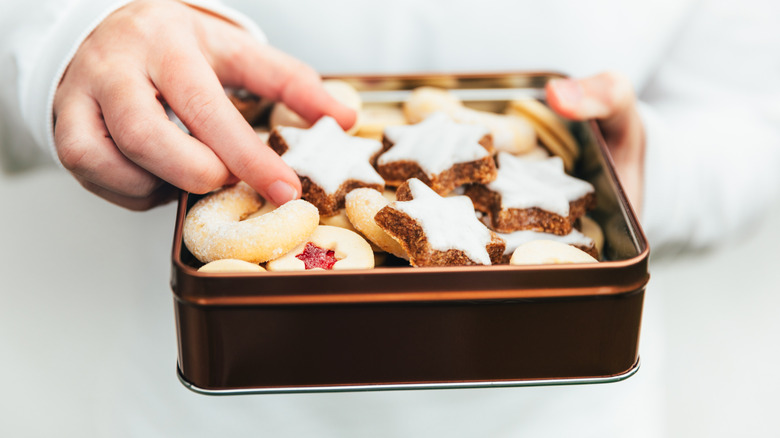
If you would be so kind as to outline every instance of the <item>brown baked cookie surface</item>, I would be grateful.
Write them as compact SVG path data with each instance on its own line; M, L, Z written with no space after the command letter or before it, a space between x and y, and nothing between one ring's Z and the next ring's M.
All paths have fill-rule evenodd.
M447 194L455 188L466 183L488 183L496 178L496 169L492 154L493 150L492 137L487 129L481 126L461 124L455 122L443 113L435 113L418 124L405 126L390 126L385 129L383 140L385 151L377 158L376 169L389 185L399 186L411 178L417 178L441 195Z
M471 198L476 209L487 214L491 228L502 233L508 233L520 230L532 230L560 235L567 235L572 231L574 223L588 211L594 208L596 201L594 188L590 183L567 175L564 170L563 163L558 156L544 160L529 160L500 152L497 159L498 165L498 176L493 182L486 184L475 184L465 187L465 194Z
M363 187L372 188L380 191L384 190L384 180L373 167L372 163L377 154L381 152L382 144L376 140L354 137L344 132L334 119L325 116L310 128L278 127L271 132L268 145L298 174L302 185L302 198L317 206L322 216L333 216L344 206L346 193L355 188Z
M490 265L501 262L505 246L505 242L477 219L472 204L466 196L442 197L421 181L417 179L410 179L401 186L398 191L399 200L391 203L379 211L374 218L377 224L388 234L400 243L409 256L410 263L414 266Z

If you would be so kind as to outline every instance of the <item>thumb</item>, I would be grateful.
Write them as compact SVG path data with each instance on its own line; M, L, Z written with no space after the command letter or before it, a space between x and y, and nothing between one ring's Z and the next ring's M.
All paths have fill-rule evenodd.
M639 135L643 135L637 108L637 100L630 81L622 74L611 72L607 72L582 79L553 79L546 84L547 99L551 108L563 117L573 120L580 120L597 119L600 127L608 144L613 148L627 143L640 141Z
M644 173L645 139L644 128L637 107L637 101L630 81L623 75L612 72L608 72L582 79L553 79L546 84L547 99L550 107L563 117L574 120L597 119L618 174L629 197L637 210L641 211Z
M564 117L574 120L598 119L601 126L607 136L618 134L625 128L628 116L634 111L636 99L631 84L625 76L612 72L607 72L579 80L569 79L554 79L548 82L546 89L548 102L555 111Z

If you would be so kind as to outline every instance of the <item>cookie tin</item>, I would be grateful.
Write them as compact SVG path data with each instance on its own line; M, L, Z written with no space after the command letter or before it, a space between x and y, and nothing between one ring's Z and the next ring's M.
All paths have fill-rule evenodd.
M200 196L184 193L180 195L173 242L171 287L173 292L178 344L178 378L188 389L205 394L224 394L545 385L620 381L636 373L639 365L638 346L649 253L647 241L617 179L596 122L571 123L570 130L583 149L574 174L596 186L598 208L589 214L604 230L605 240L602 263L585 265L489 266L412 268L390 266L361 271L273 272L250 274L198 273L199 264L182 243L182 226L187 210ZM517 72L490 74L425 74L394 76L340 76L360 90L364 102L399 106L410 90L427 84L450 89L470 106L496 109L518 95L542 98L545 82L561 74L545 72Z

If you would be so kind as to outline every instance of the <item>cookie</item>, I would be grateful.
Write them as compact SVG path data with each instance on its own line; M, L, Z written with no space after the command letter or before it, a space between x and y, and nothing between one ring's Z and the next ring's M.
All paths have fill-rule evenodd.
M367 187L382 191L384 187L384 180L376 171L372 165L374 158L382 149L382 145L378 141L351 136L344 132L333 118L327 116L320 119L315 125L308 129L289 127L278 127L273 130L269 139L269 145L299 175L302 186L302 198L317 206L321 216L334 216L344 205L344 197L350 190L360 187Z
M356 233L340 227L319 225L305 241L286 254L267 263L265 268L269 271L298 271L315 269L328 270L355 269L369 269L374 267L374 254L368 242Z
M392 126L406 125L407 121L400 107L396 106L373 104L375 105L365 105L360 112L358 129L355 135L366 138L382 140L385 128Z
M273 106L273 102L267 99L262 98L243 89L236 90L226 90L229 99L240 113L245 120L250 124L254 124L260 119L263 114L267 114L267 111Z
M598 261L587 253L568 244L560 242L545 240L535 240L519 246L514 252L510 260L511 265L563 264L576 263L597 263Z
M397 190L398 200L381 209L374 217L375 221L383 230L400 243L409 256L410 264L417 266L490 265L501 261L506 243L477 219L473 205L467 196L442 197L421 181L417 179L410 179Z
M436 112L417 124L405 126L392 126L385 129L384 145L386 149L377 159L376 169L389 185L399 185L411 178L419 179L442 195L463 184L476 182L487 183L496 178L495 162L492 157L492 138L487 129L481 126L456 123L444 113Z
M528 160L505 153L499 153L497 157L498 175L493 182L486 184L474 184L466 187L465 194L472 199L477 210L487 214L491 228L499 232L506 233L521 230L533 230L561 235L569 234L576 220L595 207L595 191L591 183L566 175L561 157L554 157L544 160Z
M294 200L257 216L248 217L268 204L251 187L242 182L235 185L220 189L205 196L196 202L188 211L183 224L182 237L186 247L199 261L206 263L221 259L238 259L257 264L277 257L295 247L314 231L319 221L319 216L317 208L304 200Z
M562 236L530 230L522 230L509 233L496 233L506 242L506 246L503 256L503 263L509 263L511 257L515 250L522 245L529 242L539 240L546 240L558 242L573 246L578 249L585 252L594 258L598 259L599 253L594 240L588 237L576 229L573 229L569 234Z
M579 226L581 233L589 238L593 241L595 254L591 253L595 258L599 258L599 254L603 252L605 237L603 231L598 223L588 216L584 216L579 219Z
M391 202L386 196L376 190L365 188L360 188L352 191L346 195L345 209L348 220L354 227L358 231L371 242L383 250L394 255L399 258L408 259L408 255L400 244L377 225L374 219L376 213Z
M487 127L493 137L493 144L496 150L517 154L525 153L535 147L537 143L536 133L531 124L523 118L472 109L465 106L456 96L444 89L429 87L419 87L413 91L404 103L403 109L408 121L412 123L417 123L423 120L435 112L443 112L459 123L473 124Z
M198 269L199 272L208 273L231 273L254 272L265 272L266 270L260 265L237 259L220 259L207 263Z
M510 101L507 106L506 114L524 117L534 127L540 141L551 154L561 157L567 171L571 172L580 152L578 144L563 119L539 100L527 98L529 99L518 99Z

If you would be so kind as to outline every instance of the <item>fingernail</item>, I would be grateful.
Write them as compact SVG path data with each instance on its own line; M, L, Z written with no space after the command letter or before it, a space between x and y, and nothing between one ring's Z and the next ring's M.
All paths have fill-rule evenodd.
M267 193L271 200L275 205L279 206L287 202L298 198L298 194L296 189L288 183L281 180L277 180L268 187Z
M566 79L555 79L551 81L551 86L555 89L556 93L560 99L565 101L570 104L576 104L582 99L583 93L582 88L576 80Z

